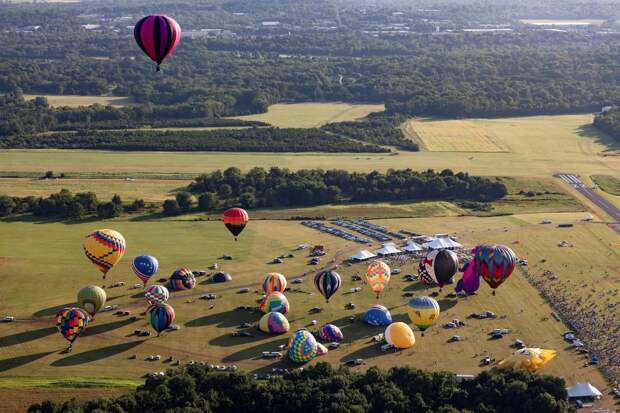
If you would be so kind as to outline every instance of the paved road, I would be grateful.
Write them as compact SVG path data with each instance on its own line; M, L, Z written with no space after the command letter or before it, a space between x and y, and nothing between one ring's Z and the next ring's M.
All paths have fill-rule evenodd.
M579 179L576 175L565 173L559 173L559 174L554 175L575 188L580 193L604 211L616 222L620 223L620 209L613 205L597 193L597 191L590 188Z

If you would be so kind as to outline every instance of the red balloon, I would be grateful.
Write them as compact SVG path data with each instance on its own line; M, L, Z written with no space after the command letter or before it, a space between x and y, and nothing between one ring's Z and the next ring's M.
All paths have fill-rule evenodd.
M139 46L150 59L157 63L157 71L160 71L160 65L176 47L180 41L181 37L181 29L177 22L170 17L163 15L152 15L143 18L134 26L134 37Z
M224 212L223 218L225 225L229 231L233 234L236 240L238 235L242 232L249 220L249 215L244 209L240 208L230 208Z

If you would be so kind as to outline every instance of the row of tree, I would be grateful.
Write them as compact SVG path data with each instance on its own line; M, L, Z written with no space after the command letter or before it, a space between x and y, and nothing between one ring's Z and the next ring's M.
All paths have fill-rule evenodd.
M147 206L142 199L138 199L129 204L124 204L119 195L114 195L110 202L100 202L95 193L89 192L72 194L67 188L45 198L32 196L26 197L12 197L5 195L0 195L0 218L18 214L30 213L41 218L58 219L74 218L79 219L90 216L96 216L102 219L111 218L119 216L124 212L139 212Z
M385 174L375 171L368 173L349 172L344 170L325 170L318 169L294 171L273 167L268 170L257 167L244 174L238 168L232 167L222 171L218 170L198 177L189 186L186 192L178 193L176 199L165 200L163 210L166 215L175 215L195 209L202 211L209 211L239 205L245 208L303 206L318 205L341 202L372 202L432 199L430 200L453 199L487 202L503 198L507 193L506 185L496 180L472 176L465 173L455 173L447 169L438 173L432 170L417 172L409 169L403 170L389 170Z
M400 367L384 370L373 367L364 372L357 372L346 368L334 369L326 362L265 381L246 372L219 372L206 366L195 365L168 371L165 376L147 378L146 383L131 393L112 399L99 399L80 403L74 400L63 403L48 401L31 405L28 413L89 413L102 412L137 413L162 412L184 412L188 413L209 412L218 413L295 411L301 413L337 412L341 413L382 412L397 413L420 412L455 413L568 413L574 411L567 400L564 380L556 377L524 373L516 371L507 373L483 372L471 380L459 382L454 374L442 372L428 372L407 367Z
M599 114L594 118L593 125L620 142L620 107L616 107Z

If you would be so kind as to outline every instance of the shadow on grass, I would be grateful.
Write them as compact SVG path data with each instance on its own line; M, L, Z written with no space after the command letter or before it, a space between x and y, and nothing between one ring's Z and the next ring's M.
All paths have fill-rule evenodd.
M288 336L285 334L275 340L263 342L259 344L230 354L224 357L223 361L228 362L237 362L247 360L260 360L262 352L273 352L280 351L277 347L288 342ZM268 339L274 337L262 335L261 339ZM281 352L286 356L286 350Z
M245 322L254 323L258 321L263 314L257 311L253 312L238 310L230 310L225 312L211 314L185 322L185 327L202 327L212 325L217 325L217 327L229 328L236 327Z
M620 150L620 144L614 140L608 135L598 129L591 124L582 125L576 129L577 134L581 137L592 139L596 143L608 147L602 152L609 152L616 151Z
M102 220L96 216L91 216L80 218L73 218L51 217L42 217L36 216L32 214L20 214L0 219L0 222L10 223L15 222L23 222L39 224L57 223L61 223L69 225L80 224L92 222L97 222Z
M147 214L138 215L130 218L129 221L133 222L154 221L167 217L162 213L145 213Z
M51 366L58 367L63 367L79 365L108 358L130 350L145 342L145 340L139 340L105 347L71 355L55 361L51 363Z
M14 368L16 368L35 361L53 353L54 352L44 352L22 356L6 359L0 360L0 372L4 372Z
M380 346L377 344L371 344L364 347L352 353L347 354L341 357L340 361L343 362L360 358L365 360L373 358L380 356L384 354L380 350Z
M54 316L62 309L66 307L77 307L77 302L71 302L73 303L68 303L60 305L50 307L37 311L31 315L36 318ZM125 297L125 295L117 295L119 296L114 296L106 298L106 302L110 302L119 298Z
M438 303L442 312L450 309L457 305L458 301L457 299L441 299L436 301L438 302Z
M39 339L52 335L57 332L57 328L53 326L34 330L26 331L3 337L0 337L0 348L20 344L22 344Z
M89 324L89 326L85 332L83 336L92 336L100 334L109 332L116 329L121 328L130 324L137 322L137 320L133 321L128 318L120 320L104 324L94 324L96 325ZM95 321L92 322L95 323Z

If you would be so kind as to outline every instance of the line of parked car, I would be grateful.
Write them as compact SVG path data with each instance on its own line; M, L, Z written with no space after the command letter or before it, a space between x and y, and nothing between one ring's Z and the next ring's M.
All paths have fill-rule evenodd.
M370 244L371 242L369 239L361 237L348 233L337 228L331 227L323 224L316 221L302 221L301 224L307 227L311 228L336 236L352 241L357 242L363 244Z
M377 240L383 242L389 241L392 239L384 234L357 224L350 221L344 220L335 220L331 222L332 224L346 228L360 233L369 237Z

